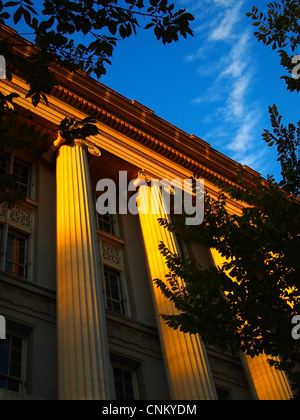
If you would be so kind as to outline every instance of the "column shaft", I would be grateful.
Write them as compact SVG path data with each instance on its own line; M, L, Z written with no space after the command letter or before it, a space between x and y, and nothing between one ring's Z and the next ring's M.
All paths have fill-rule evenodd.
M111 376L105 317L105 311L100 263L99 249L96 234L94 207L90 182L88 162L84 145L62 145L59 150L57 160L57 289L58 343L59 381L59 398L76 400L89 399L101 400L112 398Z
M293 396L286 376L284 372L276 370L275 367L271 367L267 361L268 357L264 354L262 354L253 358L252 357L243 355L246 367L246 370L255 390L256 395L259 400L289 400Z
M153 293L159 331L168 374L172 398L178 400L210 400L217 399L217 396L209 365L205 348L198 335L192 335L183 333L178 330L174 330L167 326L159 315L162 314L177 314L178 312L173 303L164 297L159 289L153 284L153 279L157 278L164 279L168 271L165 261L158 248L159 242L162 241L172 253L178 253L178 246L174 234L159 225L157 219L168 217L158 185L151 188L144 186L140 186L139 197L140 202L139 213L141 225L148 262L151 279L151 285ZM158 214L151 214L151 199L153 204L158 210Z

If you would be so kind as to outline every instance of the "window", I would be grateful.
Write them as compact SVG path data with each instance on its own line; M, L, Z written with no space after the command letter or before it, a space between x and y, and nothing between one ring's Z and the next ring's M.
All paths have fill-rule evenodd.
M27 235L11 229L7 229L7 227L0 225L0 245L2 250L1 254L4 255L3 261L1 263L1 267L6 273L12 274L20 278L25 279L27 278L28 258L28 243L29 239Z
M0 175L10 174L15 182L16 188L22 191L29 198L30 194L31 172L29 164L17 158L12 155L8 156L9 155L0 155Z
M105 232L109 233L113 235L118 236L119 232L118 231L117 221L115 215L116 214L111 214L108 212L105 214L100 214L97 210L96 216L97 224L97 228ZM97 204L100 197L101 197L101 193L100 195L96 193L95 195L95 199L96 207L97 209ZM106 210L108 210L108 203L106 198L105 202Z
M27 244L28 240L26 236L17 232L12 231L8 231L6 251L5 262L5 272L10 273L22 278L27 278Z
M100 229L112 234L115 234L114 225L113 215L107 213L104 215L102 215L98 213L98 225Z
M113 372L115 391L116 400L133 400L135 399L134 390L133 375L131 371L122 369L122 368L117 367L113 366Z
M5 340L0 340L0 388L4 388L13 391L20 392L20 385L22 381L22 364L23 342L23 338L9 334L7 334Z
M30 169L28 164L17 159L14 159L12 172L13 178L18 189L24 192L25 196L29 196L30 194Z
M120 273L114 270L109 269L105 267L104 270L104 277L105 287L106 301L107 309L112 312L124 315L123 295L122 291Z

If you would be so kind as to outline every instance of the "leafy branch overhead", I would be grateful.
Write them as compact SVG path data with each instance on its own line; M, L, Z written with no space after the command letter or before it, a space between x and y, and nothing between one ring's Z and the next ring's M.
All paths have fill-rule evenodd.
M65 139L67 143L72 143L74 139L85 139L90 136L97 135L98 133L98 129L96 125L96 120L90 117L87 117L82 120L78 121L74 119L70 119L66 118L60 123L59 130L61 137Z
M194 35L189 24L195 18L183 9L175 10L174 4L168 4L168 0L151 0L147 3L143 0L76 0L72 1L60 0L45 0L42 4L28 0L21 0L4 2L0 0L0 24L9 23L13 19L14 24L18 25L21 21L28 26L28 31L35 35L34 43L40 50L26 63L22 62L22 69L31 85L28 95L36 106L41 98L45 100L51 89L56 83L48 68L51 62L56 62L71 70L81 70L89 74L93 74L99 78L106 73L106 65L111 63L111 58L119 40L124 39L137 34L139 28L148 29L152 28L156 39L166 44L178 41L180 36L185 38L189 35ZM13 59L10 54L10 40L3 40L0 45L0 53L6 57L8 62ZM74 37L78 33L81 37Z
M283 0L280 2L272 2L268 4L268 13L265 14L254 6L251 12L247 13L247 16L252 18L253 22L253 26L257 28L254 34L258 41L262 42L266 45L272 46L272 49L277 51L281 59L281 65L289 72L289 76L281 76L286 82L288 90L293 91L300 91L300 73L298 78L292 77L291 73L296 64L293 58L300 53L297 49L300 44L300 7L299 0Z

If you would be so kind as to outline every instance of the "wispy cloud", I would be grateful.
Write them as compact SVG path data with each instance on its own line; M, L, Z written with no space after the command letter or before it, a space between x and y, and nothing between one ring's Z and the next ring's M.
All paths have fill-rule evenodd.
M256 137L256 128L262 113L258 105L251 97L251 87L256 69L255 64L251 57L252 34L249 27L245 28L243 22L245 0L234 1L230 0L192 0L194 7L198 6L199 19L205 20L205 30L199 30L198 36L200 43L198 50L189 54L185 60L189 62L194 62L198 64L197 71L200 77L205 78L206 90L191 100L192 103L203 107L207 104L214 104L214 109L211 116L206 115L202 120L215 119L215 128L209 132L206 137L212 144L217 143L231 158L248 165L257 163L258 159L262 159L262 152L259 157L254 149ZM208 15L205 8L210 4L210 12ZM216 139L216 135L224 136Z
M230 39L234 34L233 29L236 24L240 19L241 16L240 11L243 2L237 2L234 7L230 7L226 6L225 12L219 15L213 25L214 27L209 36L209 41L226 41ZM221 20L219 19L221 15Z

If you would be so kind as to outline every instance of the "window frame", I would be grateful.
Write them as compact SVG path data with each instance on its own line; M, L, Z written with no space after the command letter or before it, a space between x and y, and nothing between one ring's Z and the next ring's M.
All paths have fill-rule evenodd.
M0 268L1 272L6 273L4 274L10 275L22 280L29 280L29 271L30 261L29 257L30 253L30 234L21 231L12 227L7 223L0 223ZM9 261L7 257L8 240L10 233L25 240L24 265L12 260L13 261ZM7 263L9 263L13 266L19 267L23 267L24 272L23 275L20 275L12 270L12 271L7 270Z
M32 182L31 177L31 165L25 161L22 160L15 156L13 156L12 159L11 175L12 175L17 188L22 191L24 192L26 197L30 197L31 195ZM21 172L20 167L18 173L15 173L15 165L17 164L27 169L28 173L27 174L27 183L23 183L21 180L22 175Z
M7 230L7 234L5 243L4 258L4 269L5 273L13 275L24 280L28 279L28 268L29 260L28 262L29 244L29 236L16 230L9 227ZM14 249L16 245L15 242L16 238L17 240L21 239L24 240L24 253L23 257L24 261L24 264L20 263L14 260L15 255L19 259L22 255L19 249L17 254ZM12 238L13 236L13 241L11 253L11 260L9 260L8 252L9 240L10 234ZM8 263L12 265L12 269L10 272L7 268ZM23 270L23 274L21 276L19 273L19 269ZM20 247L20 243L16 246Z
M32 163L27 161L28 160L23 159L14 153L3 153L0 157L1 160L5 161L5 165L4 163L5 169L3 174L11 175L13 178L16 185L16 188L24 192L26 198L34 198L35 190L35 185L34 172ZM22 165L28 169L27 185L15 179L14 172L15 163Z
M112 214L108 212L107 213L103 215L98 213L96 208L96 204L98 199L101 195L101 193L94 191L93 196L94 194L95 210L96 224L96 228L100 231L106 234L108 234L118 238L120 237L120 231L118 215L116 214ZM103 229L103 226L101 226L102 221L105 224L109 225L109 229ZM109 220L106 219L108 218Z
M104 287L105 302L106 310L111 313L123 316L127 315L126 314L126 299L124 293L124 289L123 285L121 272L118 271L110 267L106 266L103 267ZM117 286L119 297L118 299L108 296L107 289L108 291L107 284L106 273L108 273L116 276L117 282ZM114 310L110 308L108 302L112 302L112 307L114 303L116 303L120 305L120 311Z
M98 213L97 214L97 226L100 230L108 233L112 235L117 236L115 233L116 229L115 224L114 215L107 213L103 215Z
M114 386L114 390L115 400L120 401L134 401L139 400L138 384L137 379L136 369L124 365L119 363L112 363L111 367L112 371L113 382ZM121 371L122 373L122 379L124 378L123 372L126 372L130 374L131 378L131 382L133 393L133 399L121 399L117 398L116 380L115 377L114 370L117 369ZM124 392L124 383L122 380L123 389Z
M26 387L26 363L27 343L27 339L26 335L16 332L17 331L8 330L6 335L6 339L0 341L0 345L1 347L1 342L8 341L8 337L20 339L21 341L21 345L20 370L20 376L14 376L9 373L7 374L0 372L0 380L8 381L10 380L18 383L18 390L11 389L7 387L7 382L5 387L0 385L0 389L4 389L10 392L14 392L20 394L24 394ZM9 370L10 372L11 356L12 351L11 344L10 340L9 351Z

